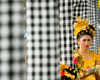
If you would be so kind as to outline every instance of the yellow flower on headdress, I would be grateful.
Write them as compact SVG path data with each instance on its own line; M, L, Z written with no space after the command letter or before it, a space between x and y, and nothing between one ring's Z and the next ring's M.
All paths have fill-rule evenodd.
M89 29L90 29L90 26L94 27L94 26L92 26L92 24L90 24L90 26L89 26L89 24L88 24L88 19L82 19L81 17L77 16L77 19L76 20L78 22L74 23L73 27L74 27L74 35L77 36L78 33L83 30L84 31L88 32ZM93 38L95 36L95 27L94 30L91 29L90 31L90 33L93 35ZM91 33L92 32L92 33Z
M82 19L81 17L77 16L77 23L74 23L73 28L74 26L75 31L74 29L74 34L76 37L78 33L82 30L86 30L87 29L85 28L89 26L88 21L88 19Z

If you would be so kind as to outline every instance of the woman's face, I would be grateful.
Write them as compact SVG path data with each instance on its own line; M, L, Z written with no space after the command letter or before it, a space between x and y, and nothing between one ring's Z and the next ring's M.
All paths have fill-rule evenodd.
M92 43L92 39L89 35L85 35L83 36L78 39L78 43L80 44L80 48L84 49L88 49L91 45Z

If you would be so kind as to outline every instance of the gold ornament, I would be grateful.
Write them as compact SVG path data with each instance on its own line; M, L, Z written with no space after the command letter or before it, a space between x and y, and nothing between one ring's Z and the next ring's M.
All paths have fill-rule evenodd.
M88 24L88 19L83 19L81 17L77 16L77 22L76 23L74 23L73 27L74 27L74 34L76 37L77 35L80 31L81 33L89 32L90 34L92 34L93 37L95 37L96 33L95 33L96 28L91 23L90 25ZM92 28L91 28L92 27ZM82 32L81 32L82 31Z
M80 45L79 41L78 44L79 45Z

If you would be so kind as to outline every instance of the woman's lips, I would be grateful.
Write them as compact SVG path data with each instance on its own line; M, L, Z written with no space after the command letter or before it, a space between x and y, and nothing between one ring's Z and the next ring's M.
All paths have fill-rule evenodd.
M85 46L87 48L90 46Z

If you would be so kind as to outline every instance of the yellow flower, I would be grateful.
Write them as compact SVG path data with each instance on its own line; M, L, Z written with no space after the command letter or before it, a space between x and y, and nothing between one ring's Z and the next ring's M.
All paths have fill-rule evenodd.
M73 70L71 68L68 70Z
M75 71L74 69L73 73L77 72Z

